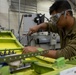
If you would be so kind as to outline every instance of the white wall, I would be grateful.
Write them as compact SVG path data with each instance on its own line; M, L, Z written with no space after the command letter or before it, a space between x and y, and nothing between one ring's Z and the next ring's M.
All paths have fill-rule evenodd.
M37 3L37 13L41 13L45 14L45 16L49 18L50 17L49 12L49 8L52 4L54 2L52 2L48 0L38 0Z
M8 0L0 0L0 24L1 26L7 28L5 29L10 29L8 28L13 29L15 30L15 34L17 34L18 30L18 13L14 12L10 12L12 11L8 12L9 10L9 5ZM10 15L9 16L9 14L10 14Z
M8 25L8 8L9 8L7 0L0 0L0 25L5 26L7 27Z
M0 12L3 13L8 13L8 8L9 8L7 0L0 0Z
M74 12L74 16L76 19L76 12Z

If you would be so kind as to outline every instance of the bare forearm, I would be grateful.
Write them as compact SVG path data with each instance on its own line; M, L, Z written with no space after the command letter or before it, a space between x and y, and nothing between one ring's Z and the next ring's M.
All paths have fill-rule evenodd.
M38 28L39 26L39 30L40 29L46 30L47 29L47 25L46 22L44 23L39 24Z
M50 51L46 54L42 56L44 56L52 58L57 58L56 53L58 51L54 50L48 50Z

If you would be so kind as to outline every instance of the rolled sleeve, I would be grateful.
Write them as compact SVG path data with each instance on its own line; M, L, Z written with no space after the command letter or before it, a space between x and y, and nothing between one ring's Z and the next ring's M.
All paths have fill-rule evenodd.
M51 22L46 23L47 25L47 30L52 31L50 32L58 33L58 28L55 24L54 26Z
M71 40L68 45L64 48L60 50L58 50L56 54L57 58L61 57L65 57L67 59L68 58L69 59L74 56L76 56L76 38L72 40Z

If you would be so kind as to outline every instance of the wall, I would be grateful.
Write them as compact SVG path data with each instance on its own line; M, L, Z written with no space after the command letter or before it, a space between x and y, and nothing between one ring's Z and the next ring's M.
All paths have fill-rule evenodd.
M76 19L76 12L74 12L74 16Z
M8 29L14 29L15 30L15 34L17 34L18 30L18 13L16 12L12 12L10 11L9 13L9 4L8 0L0 0L0 25L5 28Z
M9 9L8 2L5 0L0 0L0 25L7 27L8 27L8 7Z
M45 15L48 19L50 17L49 12L49 8L52 4L54 1L52 2L48 0L38 0L37 3L37 13L41 13L45 14Z

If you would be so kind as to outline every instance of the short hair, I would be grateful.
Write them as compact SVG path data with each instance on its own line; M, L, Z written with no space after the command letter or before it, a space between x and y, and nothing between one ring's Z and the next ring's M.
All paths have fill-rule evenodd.
M71 6L67 0L56 0L52 6L50 6L49 11L50 16L53 11L60 12L70 9L71 9ZM70 15L73 16L73 12L71 11L69 11Z

